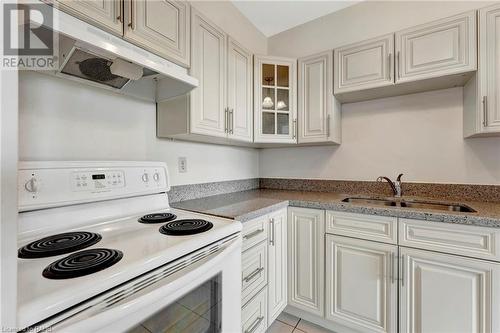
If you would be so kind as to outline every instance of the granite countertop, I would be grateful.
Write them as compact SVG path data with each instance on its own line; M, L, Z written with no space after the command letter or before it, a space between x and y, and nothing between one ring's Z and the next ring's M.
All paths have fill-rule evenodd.
M460 202L474 209L475 213L454 212L393 207L386 207L345 203L340 201L347 197L356 197L356 195L327 192L316 192L258 189L212 196L203 198L172 203L171 207L233 219L244 222L282 208L289 206L322 209L385 216L390 216L440 222L482 226L500 228L500 203L466 201ZM430 199L421 197L406 197L402 199L413 200L417 199L433 202L459 203L455 201Z

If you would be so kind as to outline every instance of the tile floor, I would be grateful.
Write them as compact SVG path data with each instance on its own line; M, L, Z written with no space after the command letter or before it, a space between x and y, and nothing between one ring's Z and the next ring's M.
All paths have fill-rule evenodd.
M303 319L294 316L284 312L282 312L278 317L271 325L266 332L267 333L324 333L335 333L332 331L330 331L322 327L318 326Z

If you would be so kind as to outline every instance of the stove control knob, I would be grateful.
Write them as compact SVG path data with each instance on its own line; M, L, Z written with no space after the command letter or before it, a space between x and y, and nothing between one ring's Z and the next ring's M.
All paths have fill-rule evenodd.
M38 192L41 186L41 182L34 177L33 177L25 183L25 189L29 192L33 193Z
M149 175L146 173L144 173L141 178L142 178L142 181L146 183L149 181Z
M160 176L158 172L154 173L153 177L154 181L158 182L160 180Z

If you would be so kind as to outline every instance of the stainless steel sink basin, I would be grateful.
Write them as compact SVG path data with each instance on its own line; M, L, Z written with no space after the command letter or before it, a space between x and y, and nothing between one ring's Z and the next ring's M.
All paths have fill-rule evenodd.
M460 204L454 204L433 202L410 200L412 201L403 200L399 201L387 199L373 198L353 197L349 197L342 200L342 202L363 205L375 205L392 207L396 207L429 210L448 211L470 213L477 212L470 207L466 205Z
M406 208L427 209L430 210L451 211L458 212L464 212L471 213L476 211L470 207L462 204L455 204L439 203L419 201L403 201L400 204L401 207Z
M357 204L361 204L361 205L365 204L372 205L391 206L395 206L398 204L394 201L383 199L371 198L353 197L349 197L344 199L343 198L342 202Z

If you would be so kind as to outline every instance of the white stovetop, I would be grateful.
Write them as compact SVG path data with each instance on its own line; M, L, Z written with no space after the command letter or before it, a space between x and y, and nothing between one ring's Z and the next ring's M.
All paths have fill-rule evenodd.
M137 276L241 230L241 224L232 220L220 218L174 209L165 209L157 212L170 212L176 214L178 219L187 218L200 218L208 220L214 224L213 228L208 231L199 234L188 236L169 236L162 234L157 230L165 223L153 224L143 224L136 221L139 217L152 212L148 211L93 225L89 227L81 226L66 230L63 232L77 230L94 232L102 235L102 240L87 249L96 248L108 248L123 251L123 258L114 265L96 273L81 277L63 280L51 280L42 276L43 269L51 263L67 255L63 255L38 259L18 259L18 326L22 328L32 325L91 297L116 286ZM32 241L48 235L39 235L20 239L18 246L21 247Z

